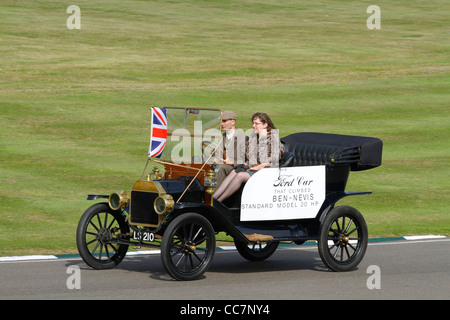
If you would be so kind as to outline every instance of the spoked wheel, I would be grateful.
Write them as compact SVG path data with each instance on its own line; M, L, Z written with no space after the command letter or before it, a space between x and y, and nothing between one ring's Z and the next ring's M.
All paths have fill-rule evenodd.
M86 264L95 269L106 269L111 268L119 264L125 256L128 249L128 245L114 243L119 233L124 234L129 233L129 227L125 220L119 211L114 211L105 203L99 203L88 208L80 219L77 230L77 245L80 255Z
M204 217L195 213L186 213L175 218L168 226L164 233L161 248L161 257L165 270L174 278L178 280L193 280L199 278L209 267L212 261L215 251L215 232L210 222Z
M280 243L276 241L268 242L256 242L249 244L237 241L236 240L235 245L237 250L242 257L250 261L262 261L270 257L274 253Z
M334 271L348 271L354 269L360 263L364 256L368 242L368 234L366 222L360 212L354 208L349 206L340 206L331 210L327 216L322 226L318 248L322 260L328 267Z

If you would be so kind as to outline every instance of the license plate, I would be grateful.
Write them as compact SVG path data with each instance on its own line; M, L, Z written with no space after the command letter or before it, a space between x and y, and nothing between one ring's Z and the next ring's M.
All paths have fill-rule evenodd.
M154 233L145 231L140 231L138 232L134 231L133 234L133 238L134 240L143 241L150 241L150 242L155 240L155 236Z

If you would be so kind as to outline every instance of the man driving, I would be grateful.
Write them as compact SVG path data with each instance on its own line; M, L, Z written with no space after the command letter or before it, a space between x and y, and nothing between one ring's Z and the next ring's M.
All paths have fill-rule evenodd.
M227 110L222 113L222 119L221 128L223 132L222 164L218 164L218 173L216 174L217 184L218 187L225 178L233 169L237 165L245 163L245 145L248 138L241 129L236 129L236 120L237 118L235 112Z

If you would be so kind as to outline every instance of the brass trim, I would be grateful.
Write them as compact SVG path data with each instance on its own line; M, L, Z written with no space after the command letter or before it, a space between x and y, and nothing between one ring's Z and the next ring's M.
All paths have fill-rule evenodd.
M208 158L203 164L191 181L184 191L183 192L176 202L178 203L184 195L194 181L197 177L202 170L203 172L203 169L212 156L222 144L223 142L223 138L220 143L219 142L215 149Z
M210 108L203 108L187 107L169 107L165 106L167 107L162 107L160 108L173 109L190 110L202 110L215 111L219 111L222 115L222 111L220 109Z
M149 161L153 161L160 164L167 164L175 167L179 167L185 169L197 170L196 168L191 166L191 164L184 164L186 165L180 164L176 164L172 162L160 160L157 160L153 158L149 158ZM198 166L200 164L199 162Z
M157 181L150 181L142 180L136 182L132 188L130 192L130 199L131 197L131 192L136 191L152 193L157 193L159 197L166 194L164 189L161 184ZM132 208L133 204L131 200L130 204L130 208L127 217L128 217L128 221L130 225L143 226L153 227L157 227L164 221L165 217L162 215L158 214L158 224L153 224L134 222L132 220Z

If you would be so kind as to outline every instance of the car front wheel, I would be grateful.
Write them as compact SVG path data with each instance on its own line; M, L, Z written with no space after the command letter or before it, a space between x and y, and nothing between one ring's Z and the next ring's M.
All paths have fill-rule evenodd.
M209 267L212 261L215 251L215 232L210 222L204 217L196 213L186 213L180 215L170 222L167 228L164 232L161 247L161 257L164 268L175 280L194 280L199 278Z
M111 268L119 264L125 256L128 250L128 245L121 244L117 244L118 236L129 233L129 227L120 211L115 211L111 209L107 203L99 203L88 208L82 216L79 222L76 235L77 247L80 255L86 264L95 269L106 269Z

